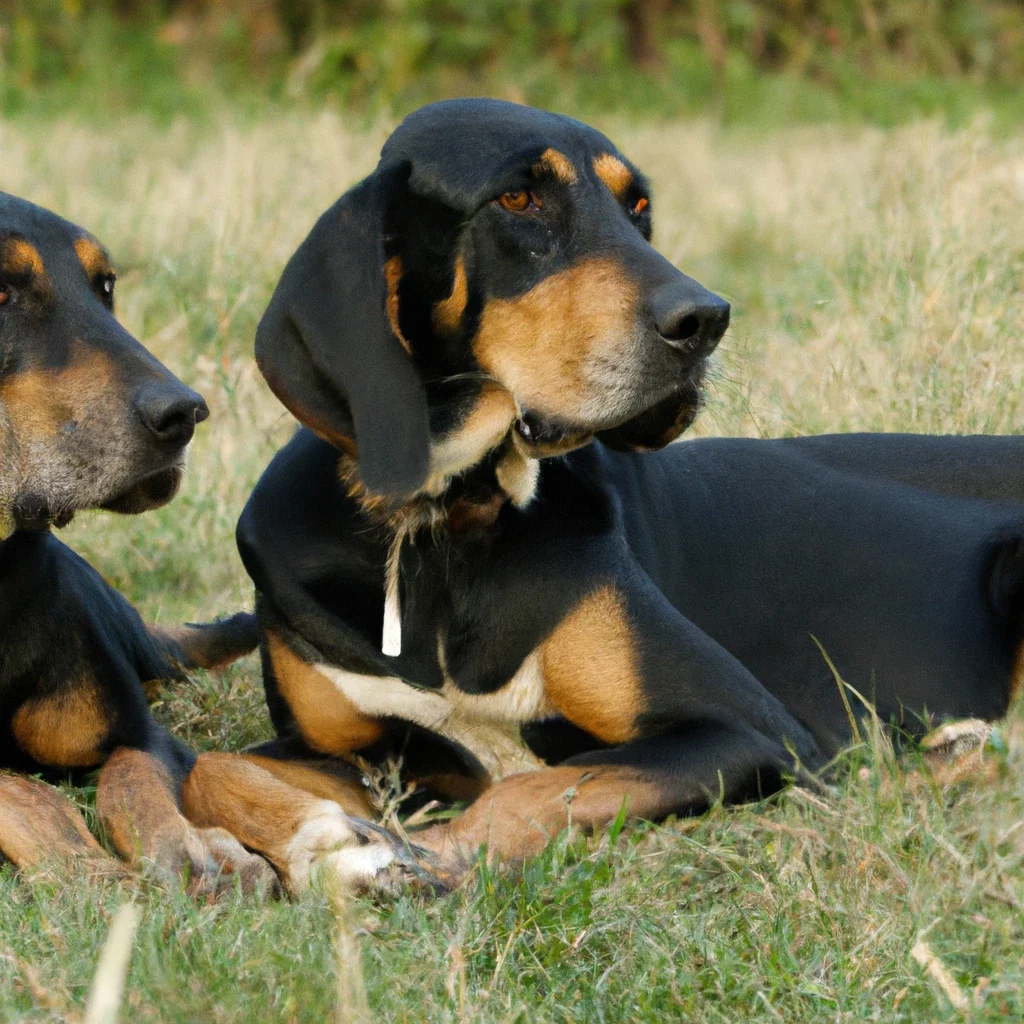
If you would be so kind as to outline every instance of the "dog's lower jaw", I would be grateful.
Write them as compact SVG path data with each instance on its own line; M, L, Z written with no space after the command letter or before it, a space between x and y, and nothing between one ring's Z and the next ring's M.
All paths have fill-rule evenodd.
M101 509L121 514L137 514L161 507L171 501L177 493L184 475L184 462L182 461L146 476L130 485L113 498L100 504Z

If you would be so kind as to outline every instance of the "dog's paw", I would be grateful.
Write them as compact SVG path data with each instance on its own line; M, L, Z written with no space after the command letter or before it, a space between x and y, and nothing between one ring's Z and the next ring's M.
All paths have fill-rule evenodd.
M364 841L351 818L335 802L328 800L318 800L284 847L283 855L275 860L285 886L292 895L299 894L308 888L312 876L340 851L361 846Z
M921 758L936 782L943 784L955 782L978 771L983 765L985 747L993 732L992 723L979 719L965 719L946 723L929 733L921 742Z
M234 891L237 882L242 894L263 899L280 897L282 888L279 878L271 865L262 857L245 849L236 838L222 828L210 827L197 830L206 852L203 879L205 890L217 894Z
M272 867L263 858L249 852L229 833L220 828L196 828L183 819L160 837L149 854L142 857L141 862L144 874L161 884L180 887L183 883L189 895L198 898L217 897L234 891L238 882L244 895L273 896L280 893L280 883Z
M979 719L964 719L946 723L927 734L921 742L921 746L926 763L935 766L953 761L969 755L980 753L991 736L993 729L992 723Z
M440 871L431 854L393 834L381 826L367 820L354 818L350 821L364 845L351 847L333 853L324 862L324 870L329 871L333 880L349 891L360 892L396 893L409 887L441 896L451 890L452 882Z

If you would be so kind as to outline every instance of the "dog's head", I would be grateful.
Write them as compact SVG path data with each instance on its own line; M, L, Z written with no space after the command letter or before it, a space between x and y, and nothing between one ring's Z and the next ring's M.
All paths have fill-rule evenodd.
M385 143L378 169L324 214L287 266L257 334L257 360L272 389L301 422L357 459L360 480L369 491L402 498L460 472L510 435L519 451L538 456L564 451L598 436L613 447L659 447L680 435L696 413L705 361L728 327L729 305L671 266L650 244L652 204L647 180L600 132L566 117L496 100L459 100L433 104L408 117Z
M209 413L202 399L178 380L119 325L113 314L115 276L107 253L93 237L50 212L0 192L0 540L15 529L64 525L77 510L97 507L130 514L158 506L173 498L181 479L185 451L196 426Z

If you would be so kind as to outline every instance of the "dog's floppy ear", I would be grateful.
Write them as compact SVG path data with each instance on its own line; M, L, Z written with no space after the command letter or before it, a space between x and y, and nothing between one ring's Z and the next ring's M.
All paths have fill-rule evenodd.
M700 388L696 385L689 385L681 391L670 396L643 413L617 427L599 432L596 436L607 446L618 451L634 451L657 450L677 439L693 422L700 408Z
M256 333L256 362L274 393L302 424L341 449L357 448L360 481L368 491L396 498L406 497L421 487L428 473L430 442L426 394L421 377L388 312L389 288L385 273L385 235L389 208L408 181L410 166L404 162L382 168L349 191L321 217L287 265Z

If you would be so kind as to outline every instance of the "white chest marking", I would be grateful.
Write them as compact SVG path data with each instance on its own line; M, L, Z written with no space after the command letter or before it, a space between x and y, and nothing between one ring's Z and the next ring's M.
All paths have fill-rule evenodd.
M493 693L479 695L462 692L447 678L441 690L422 690L409 685L397 678L357 674L322 663L313 667L321 673L363 713L374 718L395 717L433 730L454 722L470 724L517 724L545 717L554 713L545 693L539 655L535 651L527 657L509 682Z

